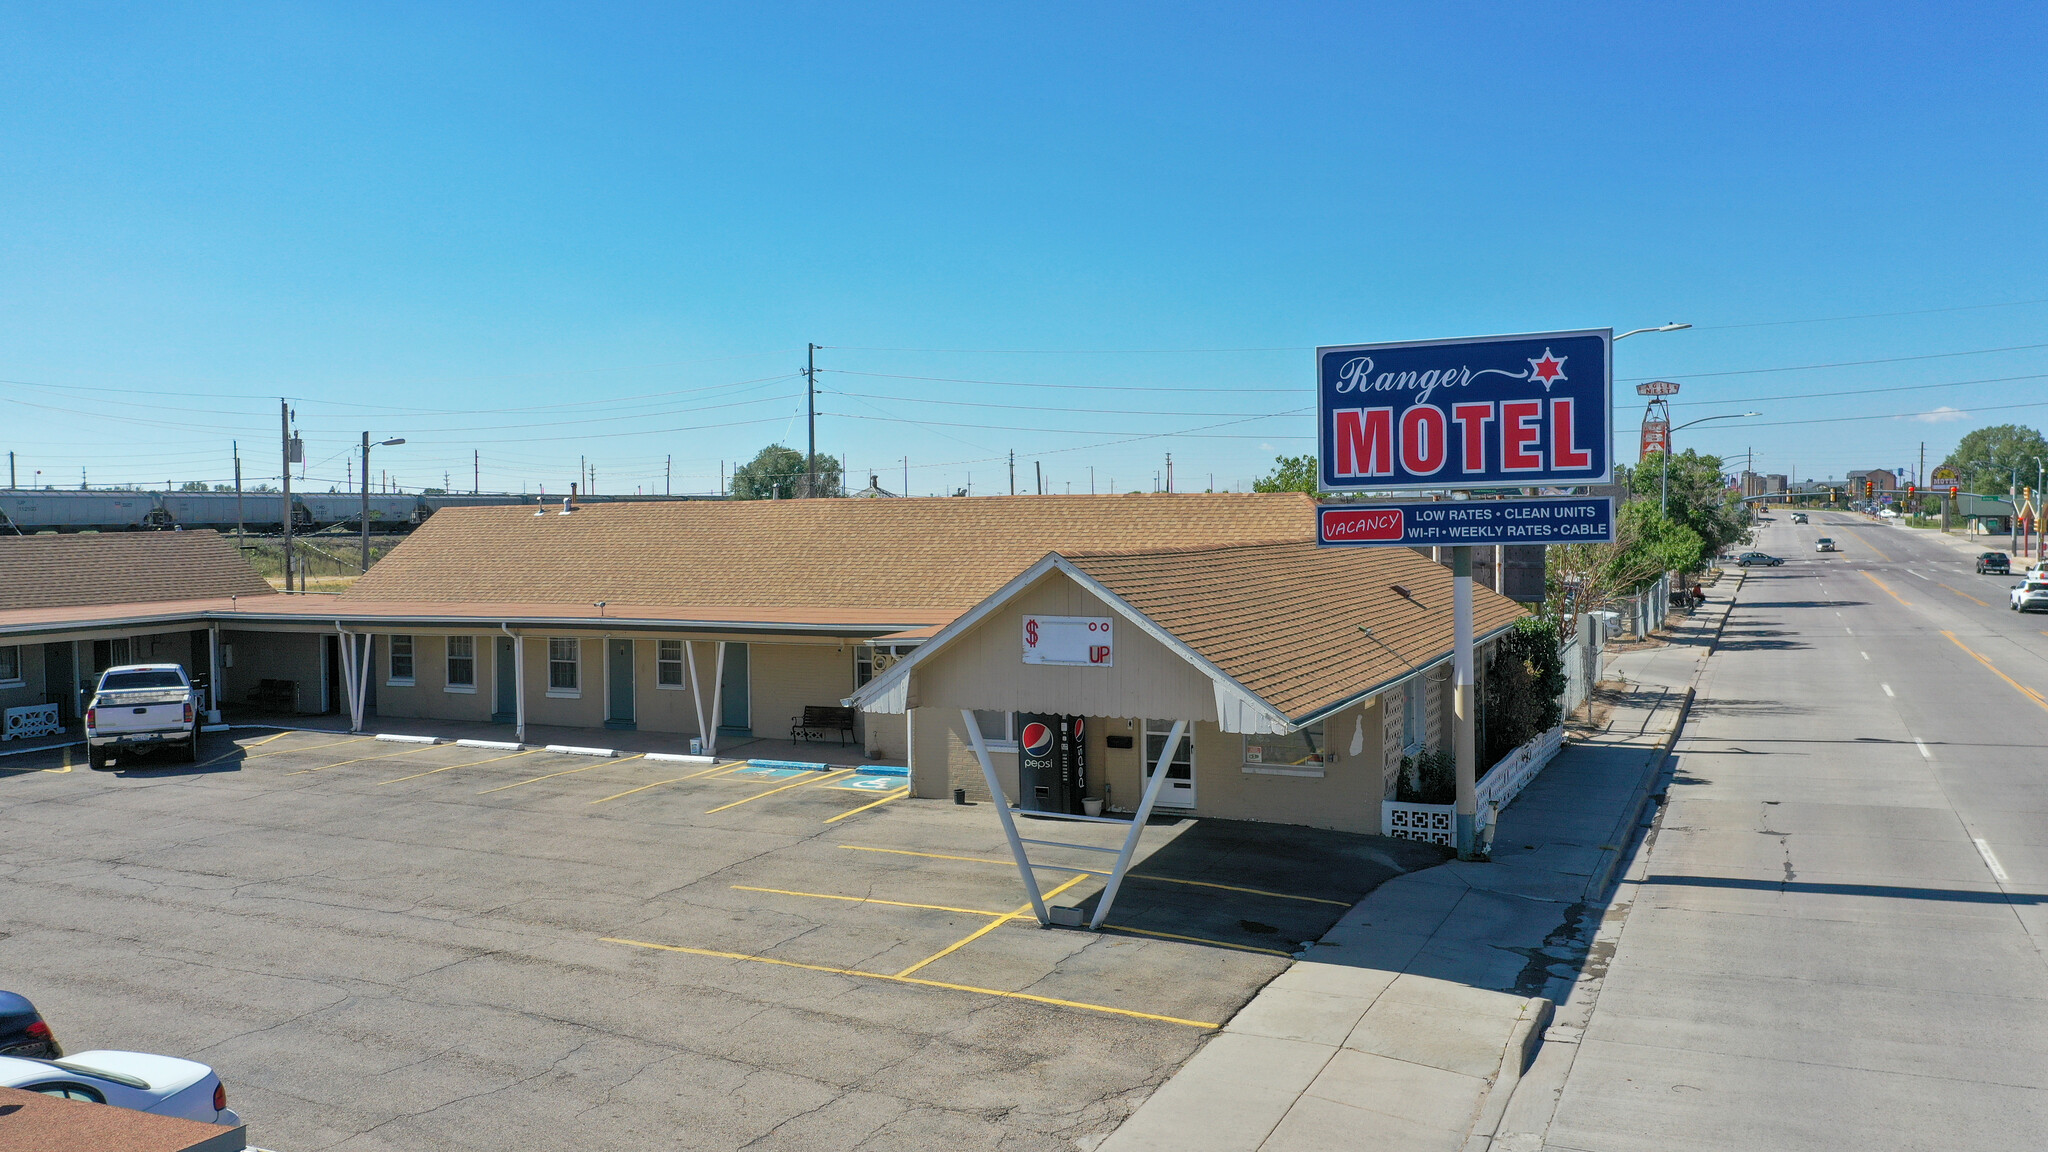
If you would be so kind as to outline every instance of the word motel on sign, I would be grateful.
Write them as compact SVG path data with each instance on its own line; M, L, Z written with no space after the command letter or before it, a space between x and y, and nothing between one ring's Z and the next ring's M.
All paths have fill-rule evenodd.
M1353 479L1394 476L1397 464L1407 475L1484 474L1491 467L1503 472L1551 472L1593 468L1591 449L1578 443L1574 398L1558 396L1498 401L1457 402L1444 406L1419 402L1399 411L1392 407L1334 408L1329 414L1333 424L1336 475Z

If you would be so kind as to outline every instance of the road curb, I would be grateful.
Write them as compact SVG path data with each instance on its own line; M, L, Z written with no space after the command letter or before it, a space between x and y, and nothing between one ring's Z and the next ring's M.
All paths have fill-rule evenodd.
M1504 1046L1501 1063L1492 1084L1481 1102L1477 1118L1467 1137L1466 1152L1483 1152L1490 1147L1522 1076L1532 1063L1541 1046L1544 1033L1555 1016L1555 1003L1545 997L1534 997L1529 1000Z

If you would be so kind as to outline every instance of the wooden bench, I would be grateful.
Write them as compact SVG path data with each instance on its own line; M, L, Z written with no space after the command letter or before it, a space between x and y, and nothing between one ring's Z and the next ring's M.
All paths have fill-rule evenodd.
M296 682L290 680L264 679L246 694L250 703L276 705L288 710L296 710Z
M827 732L839 732L842 746L851 742L855 733L856 709L844 706L805 706L802 717L793 719L790 738L794 741L814 741L824 739Z

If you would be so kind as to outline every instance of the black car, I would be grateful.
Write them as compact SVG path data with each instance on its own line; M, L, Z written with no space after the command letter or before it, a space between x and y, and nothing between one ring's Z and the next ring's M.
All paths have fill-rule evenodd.
M63 1055L60 1044L50 1028L30 1001L15 993L0 991L0 1055L27 1058L56 1059Z
M1977 556L1976 565L1976 572L1980 574L1992 573L1997 574L2010 574L2010 561L2006 554L1998 552L1987 552Z

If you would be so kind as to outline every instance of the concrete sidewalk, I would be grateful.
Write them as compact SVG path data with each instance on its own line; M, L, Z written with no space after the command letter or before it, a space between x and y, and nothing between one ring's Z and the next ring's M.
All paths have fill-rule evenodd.
M1738 572L1718 582L1703 610L1678 622L1667 641L1614 655L1605 675L1624 682L1601 729L1573 740L1500 818L1491 863L1453 863L1391 879L1349 912L1291 968L1276 978L1099 1147L1104 1152L1290 1152L1309 1149L1438 1150L1487 1149L1516 1082L1543 1038L1553 1007L1579 981L1600 977L1587 958L1614 875L1642 824L1686 692L1702 671L1743 577Z

